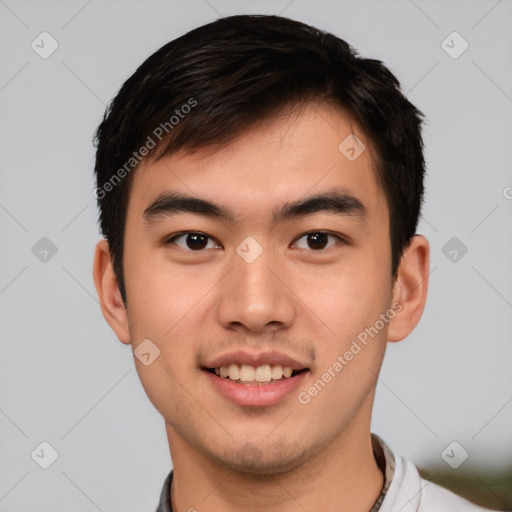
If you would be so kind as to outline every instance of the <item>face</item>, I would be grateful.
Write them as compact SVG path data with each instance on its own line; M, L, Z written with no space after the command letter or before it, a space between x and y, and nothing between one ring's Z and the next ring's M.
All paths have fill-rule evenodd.
M385 349L388 324L393 316L390 237L387 203L377 182L366 136L339 110L329 105L310 105L299 113L284 114L249 131L222 149L176 154L142 164L135 173L128 208L125 233L124 265L130 340L134 349L144 340L151 339L151 351L157 347L161 354L148 366L135 359L140 379L152 403L165 418L170 444L183 445L223 465L243 471L282 472L303 463L340 438L369 427L375 385ZM337 147L352 133L368 147L353 162Z

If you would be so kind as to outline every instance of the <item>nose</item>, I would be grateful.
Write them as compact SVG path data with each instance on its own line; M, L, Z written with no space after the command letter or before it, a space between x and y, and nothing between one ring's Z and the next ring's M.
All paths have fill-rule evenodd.
M224 278L217 313L219 322L224 328L244 333L250 332L255 333L266 332L270 333L292 326L296 313L296 308L294 304L294 295L289 286L288 278L278 264L277 259L271 250L264 250L256 260L251 262L246 261L236 253L233 256L233 268Z

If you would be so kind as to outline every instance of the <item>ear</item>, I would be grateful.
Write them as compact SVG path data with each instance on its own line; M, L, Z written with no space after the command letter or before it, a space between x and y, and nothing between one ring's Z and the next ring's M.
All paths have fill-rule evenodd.
M93 277L103 315L107 322L114 331L121 342L127 344L131 343L129 332L127 314L119 289L118 283L114 271L108 243L106 239L102 239L97 243L95 253L93 268Z
M399 304L402 308L397 308L395 317L389 323L387 337L389 342L397 342L408 336L418 323L422 315L425 306L428 288L429 266L429 244L426 238L420 235L415 235L402 255L393 289L393 295L392 304Z

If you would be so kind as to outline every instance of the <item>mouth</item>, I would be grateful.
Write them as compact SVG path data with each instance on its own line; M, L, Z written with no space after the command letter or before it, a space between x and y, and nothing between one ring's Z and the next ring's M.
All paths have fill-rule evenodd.
M276 364L271 365L267 364L260 365L256 367L248 364L242 364L232 363L227 366L223 366L212 368L206 368L208 372L223 379L228 379L237 384L257 386L264 386L292 378L304 372L309 370L305 368L298 370L294 370L289 366L284 366Z
M309 368L293 360L278 354L268 354L255 357L246 354L238 355L243 361L235 362L236 360L232 354L214 361L209 365L201 368L204 374L217 393L230 402L240 406L249 407L266 407L278 404L282 401L301 385L309 372Z

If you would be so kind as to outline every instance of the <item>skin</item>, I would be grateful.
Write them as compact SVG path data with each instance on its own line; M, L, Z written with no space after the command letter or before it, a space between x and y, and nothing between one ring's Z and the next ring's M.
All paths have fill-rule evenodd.
M311 105L294 112L286 112L251 129L224 147L181 153L142 162L134 176L126 221L124 259L127 308L121 300L106 240L97 243L94 266L94 278L103 314L122 343L135 347L147 337L160 349L160 356L147 367L135 358L136 369L149 399L164 418L175 473L171 493L173 510L226 511L287 511L311 510L368 512L381 490L384 478L372 454L370 431L371 413L377 380L387 343L404 339L418 323L424 308L428 282L429 248L426 238L416 235L403 255L395 281L392 277L388 205L374 173L369 140L340 109L327 104ZM199 367L206 360L229 350L246 349L258 352L273 348L305 363L310 370L298 392L309 389L365 329L396 304L401 310L307 405L300 403L295 391L274 406L253 408L236 405L219 394ZM323 211L273 224L271 213L277 206L341 186L366 207L365 218ZM163 191L177 191L227 206L235 213L232 223L187 212L161 217L148 225L143 212ZM162 243L181 231L203 232L213 238L201 252L188 248L184 237L168 244ZM367 149L352 163L337 148L351 132L366 144ZM249 235L261 245L263 253L250 265L236 253L236 247ZM311 248L303 234L320 230L335 234L323 250Z

